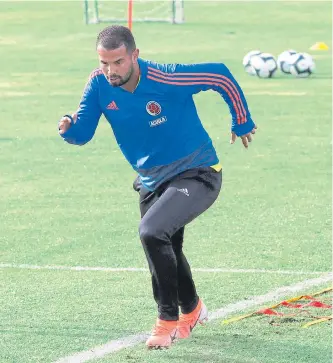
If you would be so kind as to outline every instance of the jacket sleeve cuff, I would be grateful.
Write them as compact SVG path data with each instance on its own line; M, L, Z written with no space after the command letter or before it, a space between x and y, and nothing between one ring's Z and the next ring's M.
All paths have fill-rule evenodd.
M247 123L241 124L233 124L231 130L239 137L244 135L252 131L252 130L255 126L254 122L251 119L246 122Z
M65 139L70 138L74 136L73 127L75 124L73 119L71 115L70 115L67 114L62 117L66 117L70 119L70 125L71 125L67 131L65 133L61 134L59 133L60 136Z

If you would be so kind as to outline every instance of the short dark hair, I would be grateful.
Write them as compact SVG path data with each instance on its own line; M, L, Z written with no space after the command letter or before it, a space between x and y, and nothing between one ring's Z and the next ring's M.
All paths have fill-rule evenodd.
M135 41L132 33L129 28L119 25L112 25L103 29L98 35L96 43L96 49L99 45L107 50L111 50L116 49L124 45L128 51L135 51L136 47Z

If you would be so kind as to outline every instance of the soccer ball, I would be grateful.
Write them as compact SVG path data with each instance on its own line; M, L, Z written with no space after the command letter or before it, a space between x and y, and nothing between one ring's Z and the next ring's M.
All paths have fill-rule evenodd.
M261 54L251 57L251 65L253 68L257 76L261 78L270 78L273 76L277 69L277 63L275 59L272 54L266 53L261 53Z
M291 56L290 61L290 73L295 76L298 77L304 78L309 76L314 72L315 68L315 64L312 57L309 54L305 53L298 53L296 54Z
M277 63L278 67L283 73L290 74L290 60L293 55L297 54L297 51L293 50L290 49L283 52L278 56Z
M256 75L256 73L251 64L251 58L255 55L259 55L262 53L258 50L253 50L255 51L251 51L245 55L242 62L245 70L249 75Z

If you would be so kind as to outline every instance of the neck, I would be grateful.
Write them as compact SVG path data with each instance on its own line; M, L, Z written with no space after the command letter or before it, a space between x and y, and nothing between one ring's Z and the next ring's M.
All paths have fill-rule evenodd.
M134 66L134 70L132 75L131 77L126 84L122 85L121 87L126 90L133 93L137 86L139 81L140 75L140 69L138 64L137 62Z

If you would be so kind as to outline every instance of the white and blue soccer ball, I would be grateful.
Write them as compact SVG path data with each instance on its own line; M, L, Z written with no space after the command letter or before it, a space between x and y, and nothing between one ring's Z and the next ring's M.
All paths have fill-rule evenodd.
M254 50L252 51L251 51L244 56L243 61L242 63L245 70L249 75L255 76L256 74L256 73L251 64L251 58L256 55L260 55L261 53L262 52L258 50Z
M296 54L291 56L290 63L290 73L295 76L301 78L309 77L315 70L315 64L313 59L309 54L305 53L298 53Z
M260 54L252 56L251 59L251 65L254 70L256 75L261 78L272 78L277 69L277 63L273 55L269 53L260 53Z
M295 50L290 49L283 52L278 56L277 61L278 68L284 73L286 74L290 74L290 63L293 55L297 54L297 51Z

